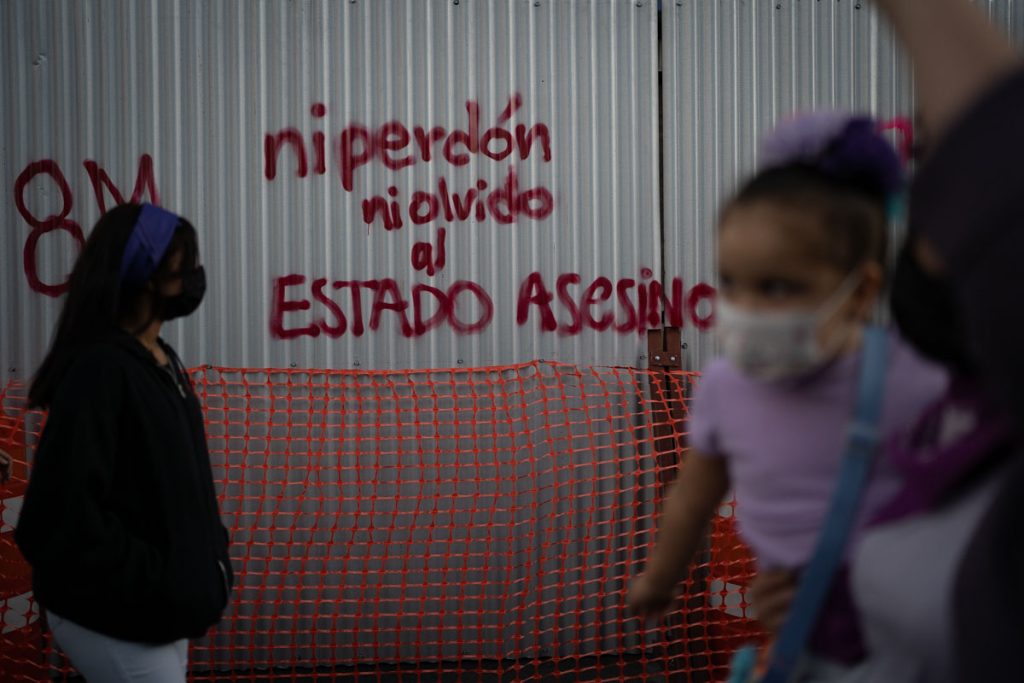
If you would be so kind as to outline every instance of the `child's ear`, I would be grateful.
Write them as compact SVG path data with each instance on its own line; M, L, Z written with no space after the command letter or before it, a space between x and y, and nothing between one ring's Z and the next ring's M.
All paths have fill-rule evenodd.
M885 282L885 271L881 264L869 261L861 266L861 277L860 282L854 295L856 300L856 316L863 321L868 321L872 319L874 311L883 290Z

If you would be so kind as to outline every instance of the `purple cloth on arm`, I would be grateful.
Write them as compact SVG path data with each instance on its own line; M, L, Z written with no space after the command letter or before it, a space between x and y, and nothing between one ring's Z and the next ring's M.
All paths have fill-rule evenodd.
M1013 443L1015 426L1006 411L992 402L975 380L961 376L954 380L946 394L926 410L911 433L888 441L885 458L900 474L903 484L894 497L878 511L870 522L872 526L930 510L939 504L977 469L1004 456Z

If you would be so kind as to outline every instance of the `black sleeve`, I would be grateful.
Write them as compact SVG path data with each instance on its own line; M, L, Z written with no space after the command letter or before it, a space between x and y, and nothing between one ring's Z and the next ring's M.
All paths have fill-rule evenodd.
M122 521L109 506L122 409L123 370L113 353L94 353L76 361L58 387L35 455L30 480L16 530L16 541L35 572L51 581L70 582L88 592L102 591L132 600L142 598L154 579L161 575L162 561L157 549L128 533Z
M1024 174L1020 169L1024 154L1024 70L991 89L951 130L916 177L911 193L910 214L911 233L925 237L936 246L944 259L965 328L969 331L968 344L985 380L1021 420L1024 416L1024 291L1024 270L1020 264L1024 253Z

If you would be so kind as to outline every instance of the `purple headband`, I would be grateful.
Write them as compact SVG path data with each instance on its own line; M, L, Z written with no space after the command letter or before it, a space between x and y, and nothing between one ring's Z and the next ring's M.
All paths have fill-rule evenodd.
M782 122L762 141L760 166L763 170L795 164L806 164L839 181L868 186L887 195L894 195L903 189L904 179L900 158L889 142L879 134L877 124L870 118L837 111L821 111L797 115Z
M136 286L145 283L149 279L164 256L180 220L178 215L147 203L143 205L124 250L120 271L120 281L122 285Z

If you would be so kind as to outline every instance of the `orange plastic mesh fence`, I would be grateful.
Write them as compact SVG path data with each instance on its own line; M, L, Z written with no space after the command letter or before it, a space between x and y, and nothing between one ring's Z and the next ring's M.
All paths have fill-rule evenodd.
M221 624L190 647L190 677L195 680L668 681L721 679L733 648L760 635L747 613L744 589L753 565L731 529L732 503L723 506L713 528L709 548L682 587L677 608L663 620L644 624L625 608L625 589L652 545L660 499L676 471L686 428L686 400L697 377L688 373L537 363L475 369L365 372L198 368L191 373L206 414L206 425L223 517L231 533L236 589ZM0 447L15 456L14 479L0 490L0 622L0 671L5 681L65 679L72 672L43 631L31 593L29 570L14 547L12 531L43 415L24 411L25 386L13 382L0 392Z

